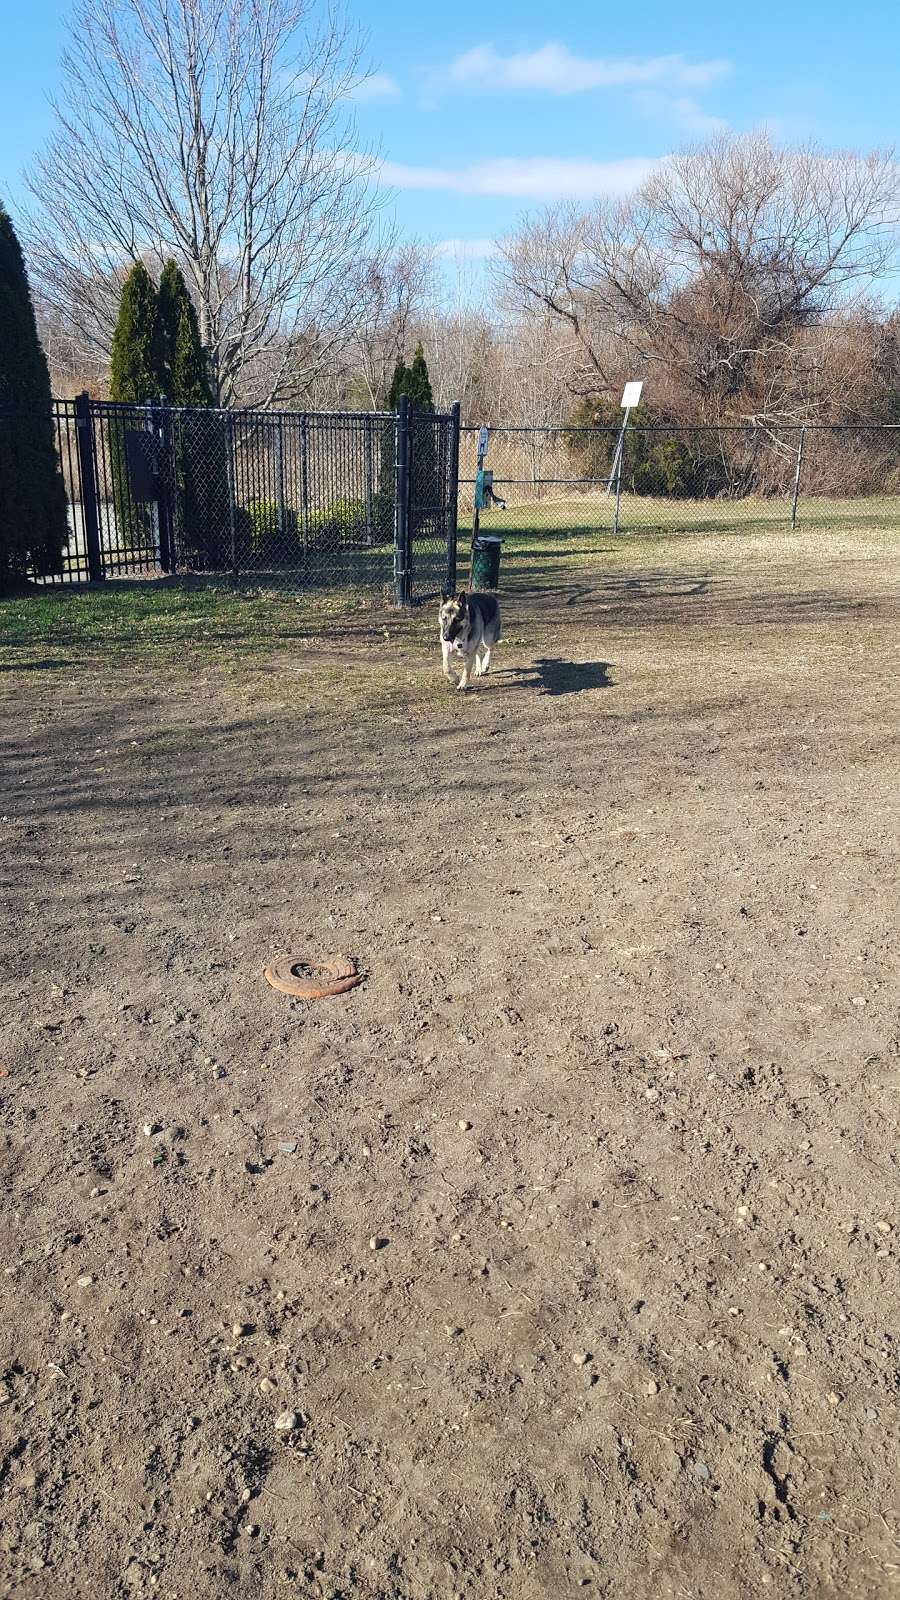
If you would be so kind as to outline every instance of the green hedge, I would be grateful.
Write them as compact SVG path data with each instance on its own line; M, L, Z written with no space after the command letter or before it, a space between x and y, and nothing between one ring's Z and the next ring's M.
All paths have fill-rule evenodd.
M300 560L301 550L296 512L285 505L280 526L278 504L275 500L261 499L250 502L238 512L239 527L246 560L254 564L267 565L285 562L292 565Z
M345 498L334 502L327 508L310 512L307 525L309 543L334 547L350 544L364 544L367 539L366 504L364 499Z

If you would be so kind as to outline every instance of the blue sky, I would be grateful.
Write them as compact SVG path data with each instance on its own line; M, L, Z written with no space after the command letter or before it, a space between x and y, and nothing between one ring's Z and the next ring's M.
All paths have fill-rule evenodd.
M498 0L492 7L436 7L427 0L357 0L350 8L368 33L375 76L359 99L357 114L362 137L380 145L403 231L439 242L460 241L477 258L487 240L548 199L626 189L654 159L718 126L742 131L763 125L785 142L811 137L831 147L886 147L898 137L896 74L900 50L900 12L865 0L848 11L845 4L763 0L752 7L706 3L681 8L651 0L625 9L577 0L562 8L531 0ZM21 171L47 134L67 6L52 0L6 1L0 76L0 192L14 213L22 198Z

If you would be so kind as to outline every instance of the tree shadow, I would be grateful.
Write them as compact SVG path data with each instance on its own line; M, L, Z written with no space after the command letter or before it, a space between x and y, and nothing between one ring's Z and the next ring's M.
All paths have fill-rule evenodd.
M63 658L44 658L0 663L0 673L12 673L19 674L38 671L60 671L67 670L74 666L91 666L89 662L75 659L71 657Z

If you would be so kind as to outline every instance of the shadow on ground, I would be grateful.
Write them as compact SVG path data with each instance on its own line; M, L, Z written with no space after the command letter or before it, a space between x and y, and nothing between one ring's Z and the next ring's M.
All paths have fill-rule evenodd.
M495 676L500 679L507 677L512 681L503 686L525 689L538 689L542 694L553 696L576 694L586 691L613 687L613 680L608 676L613 663L603 661L577 662L555 657L543 657L536 660L530 667L501 669Z

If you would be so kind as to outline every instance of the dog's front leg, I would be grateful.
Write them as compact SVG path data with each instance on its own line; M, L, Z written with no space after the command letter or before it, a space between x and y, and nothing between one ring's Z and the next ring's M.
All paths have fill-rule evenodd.
M468 688L470 679L474 674L475 667L477 656L477 652L472 652L464 655L464 666L462 675L457 686L458 691L464 691Z
M453 674L450 669L450 662L453 649L452 642L441 640L442 649L443 671L446 678L452 683L456 681Z

